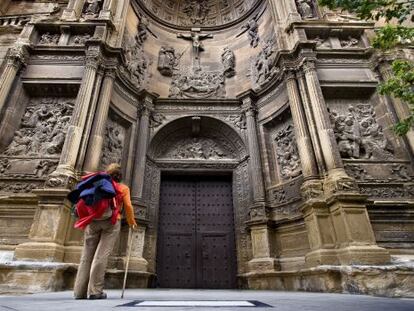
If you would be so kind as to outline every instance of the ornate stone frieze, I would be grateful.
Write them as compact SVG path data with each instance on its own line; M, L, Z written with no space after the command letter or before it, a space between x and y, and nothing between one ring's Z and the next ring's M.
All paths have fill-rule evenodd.
M413 185L407 185L399 184L389 185L367 184L362 184L359 186L362 194L367 194L370 198L387 199L391 199L412 198L412 193Z
M298 11L302 18L303 19L310 19L315 18L317 17L316 10L316 4L314 0L295 0Z
M224 69L224 75L228 78L233 77L235 74L235 57L234 52L227 47L225 47L221 55L221 58Z
M58 164L58 159L42 159L22 158L24 157L16 158L6 158L2 157L4 158L0 158L0 175L10 178L37 178L44 179L55 170Z
M101 162L101 167L105 168L104 167L111 163L122 163L122 157L123 153L122 153L125 141L126 131L124 127L111 119L112 118L108 118L106 126L105 136Z
M82 12L83 17L88 18L93 18L98 16L102 8L103 0L87 0L84 5L83 11Z
M172 80L170 88L169 98L225 98L225 88L224 86L225 80L223 72L219 71L208 71L202 68L185 68L172 76Z
M363 181L371 178L371 176L367 173L366 169L359 165L353 164L346 164L345 167L345 169L349 176L353 177L356 181Z
M12 141L3 153L4 155L13 156L48 156L59 155L62 149L66 134L67 129L72 113L74 104L72 99L54 98L42 98L40 99L32 99L27 106L22 119L20 127L15 133Z
M373 107L369 104L360 104L355 107L349 106L347 113L339 113L332 110L330 113L331 120L341 156L344 158L359 159L384 160L389 160L393 158L393 148L384 135L382 128L377 122Z
M408 181L412 180L412 170L408 164L398 163L372 163L366 162L356 163L352 160L346 160L345 169L349 175L359 182L369 182L380 183L399 182Z
M219 162L216 160L212 161L203 161L205 162L196 161L192 162L192 161L185 162L179 161L168 161L157 162L157 167L159 168L176 169L221 169L226 170L233 169L237 166L237 162Z
M288 179L296 177L301 174L301 165L298 151L297 146L295 139L293 125L289 124L277 132L274 138L276 146L276 150L278 165L280 169L280 173L283 179Z
M273 39L269 39L263 45L261 50L257 56L251 58L251 63L250 76L254 91L255 90L259 90L268 82L275 76L280 73L280 68L275 66L275 59L276 55L274 45L275 47L275 43Z
M61 35L59 34L54 34L47 32L40 36L40 39L38 43L40 45L57 45L59 41Z
M17 182L13 180L9 181L0 181L0 192L23 193L28 193L32 191L32 190L36 188L39 188L43 185L39 182Z

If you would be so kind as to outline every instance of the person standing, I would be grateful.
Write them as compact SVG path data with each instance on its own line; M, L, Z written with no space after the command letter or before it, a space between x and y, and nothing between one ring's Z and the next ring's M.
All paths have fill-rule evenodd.
M114 199L115 203L115 207L108 207L97 215L81 215L74 227L85 228L84 239L84 245L74 287L74 295L75 299L87 299L89 294L89 299L107 299L107 294L103 292L105 271L107 266L108 258L112 251L117 238L119 235L121 224L121 213L123 208L125 210L126 218L128 225L135 231L137 227L135 219L130 197L130 190L128 186L120 183L122 179L122 172L120 164L112 163L107 167L106 172L112 179L116 194Z

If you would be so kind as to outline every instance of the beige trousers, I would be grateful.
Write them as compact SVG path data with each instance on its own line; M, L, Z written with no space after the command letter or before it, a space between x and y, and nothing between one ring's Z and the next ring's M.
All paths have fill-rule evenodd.
M74 287L74 296L77 298L85 298L89 295L94 295L101 294L103 291L105 271L106 270L108 258L112 251L116 240L118 238L120 230L120 221L117 221L115 225L112 225L110 219L107 220L93 221L86 227L84 235L84 246L78 270Z

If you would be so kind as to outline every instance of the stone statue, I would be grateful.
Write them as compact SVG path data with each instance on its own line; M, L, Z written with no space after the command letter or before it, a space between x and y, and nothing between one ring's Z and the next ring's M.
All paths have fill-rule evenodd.
M193 61L193 66L195 67L199 67L200 65L200 60L199 55L201 51L204 51L204 47L202 43L202 40L213 38L213 34L201 34L197 31L191 31L191 33L186 35L182 34L181 33L177 34L177 38L183 38L181 39L192 41Z
M257 56L251 59L251 78L254 89L259 89L267 82L279 72L279 68L275 67L275 59L274 40L269 39L262 48L262 49Z
M98 15L101 9L102 1L100 0L87 0L85 3L84 9L83 11L84 15L85 15L93 17L99 16Z
M250 44L253 48L257 47L258 44L260 39L259 36L258 32L259 26L257 22L258 16L256 16L252 18L241 28L245 30L240 33L240 34L235 37L237 37L244 33L247 30L250 43Z
M233 77L235 74L235 57L234 52L227 47L225 47L221 55L222 63L224 67L224 75L228 78Z
M163 76L167 76L171 77L175 68L177 64L177 57L175 53L175 49L171 47L166 47L162 46L160 49L158 59L158 63L157 68Z
M111 119L108 119L107 122L103 149L101 163L101 167L104 167L111 163L121 163L122 159L122 151L126 133L125 128Z
M303 19L315 18L316 17L314 11L314 4L313 0L296 0L296 3L299 13Z
M143 83L148 73L149 60L144 51L142 44L138 40L137 35L135 40L131 38L126 36L123 43L123 47L125 55L126 63L124 67L127 71L128 76L139 88Z

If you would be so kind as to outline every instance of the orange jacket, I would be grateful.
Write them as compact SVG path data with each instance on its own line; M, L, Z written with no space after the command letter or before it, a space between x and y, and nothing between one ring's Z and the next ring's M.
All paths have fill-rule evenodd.
M134 212L131 201L130 194L130 190L128 186L119 183L118 185L120 190L121 190L122 203L122 207L120 209L122 212L122 208L125 209L126 219L129 226L137 225L136 224L135 218L134 216ZM121 214L119 214L117 219L121 219Z

